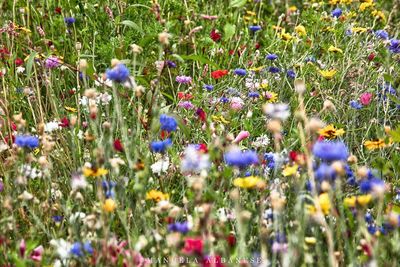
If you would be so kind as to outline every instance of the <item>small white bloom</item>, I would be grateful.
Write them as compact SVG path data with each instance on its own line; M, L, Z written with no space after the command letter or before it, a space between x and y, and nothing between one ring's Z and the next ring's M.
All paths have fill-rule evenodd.
M162 173L167 171L169 166L169 159L168 157L164 159L161 159L156 162L150 166L151 168L153 173L158 174Z

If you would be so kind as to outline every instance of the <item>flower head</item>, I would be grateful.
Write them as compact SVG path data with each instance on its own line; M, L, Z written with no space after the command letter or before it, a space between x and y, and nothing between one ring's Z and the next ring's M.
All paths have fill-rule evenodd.
M251 189L254 188L261 183L262 183L262 181L259 177L255 176L247 176L249 177L240 178L236 178L233 182L234 186L247 189Z
M130 73L126 66L123 64L119 63L111 69L107 69L106 72L106 78L112 81L119 82L117 83L122 83L128 80Z
M313 152L314 156L321 159L326 161L345 160L348 158L348 150L346 146L343 142L339 141L319 141L314 144L313 148Z
M37 137L28 135L19 135L15 137L15 144L20 147L25 147L33 149L39 146L39 140Z
M328 139L333 139L343 135L346 132L342 129L336 129L332 124L330 125L329 125L324 128L319 130L318 133L322 136Z
M235 166L240 168L244 168L250 165L259 163L258 157L256 152L248 150L242 152L239 148L235 147L226 153L224 155L225 162L229 165Z
M169 116L165 114L161 114L160 118L159 120L161 125L161 129L168 132L176 131L177 127L178 126L176 121L174 117Z
M172 141L169 138L162 141L155 141L151 142L150 147L151 151L153 152L160 153L164 153L167 148L172 145Z

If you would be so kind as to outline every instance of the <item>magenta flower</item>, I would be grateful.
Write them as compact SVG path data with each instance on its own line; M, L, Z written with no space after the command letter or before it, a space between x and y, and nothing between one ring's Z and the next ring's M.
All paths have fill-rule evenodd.
M21 258L24 258L26 250L26 244L24 239L22 239L19 246L19 253Z
M177 76L176 79L177 82L182 84L186 84L191 83L192 79L190 76Z
M45 67L51 69L57 68L60 64L60 63L59 59L55 56L52 56L48 57L45 61Z
M42 259L42 255L44 251L44 250L43 246L38 246L40 247L35 248L32 252L30 256L30 258L34 261L40 262Z
M360 98L360 102L365 106L370 104L372 100L373 94L371 93L364 93L362 94L361 94Z

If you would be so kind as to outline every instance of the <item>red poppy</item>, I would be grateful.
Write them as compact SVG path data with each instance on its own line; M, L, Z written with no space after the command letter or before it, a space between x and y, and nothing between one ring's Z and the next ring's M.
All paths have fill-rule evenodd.
M210 38L215 42L218 42L221 38L221 33L220 35L216 29L213 29L210 34Z
M178 92L177 97L178 95L178 99L183 100L189 100L193 98L193 97L190 93L186 93L186 94L183 92Z
M212 78L217 79L219 79L228 74L228 70L218 70L211 72L211 74Z
M298 156L298 152L294 151L290 151L289 153L289 157L291 160L292 161L296 161L296 160Z
M115 139L113 145L114 149L119 152L123 152L124 150L122 143L119 139Z
M207 153L208 151L207 145L203 143L201 144L199 144L198 150L204 153Z
M62 10L62 8L60 7L56 7L55 10L56 15L57 14L61 14Z
M234 234L232 233L230 233L227 238L226 237L228 243L230 247L234 247L236 244L236 238Z

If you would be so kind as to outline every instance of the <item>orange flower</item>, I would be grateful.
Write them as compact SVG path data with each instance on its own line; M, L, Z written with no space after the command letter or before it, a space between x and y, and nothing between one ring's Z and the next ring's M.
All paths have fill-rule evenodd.
M211 72L211 74L212 78L217 79L221 78L228 74L228 70L218 70Z

